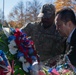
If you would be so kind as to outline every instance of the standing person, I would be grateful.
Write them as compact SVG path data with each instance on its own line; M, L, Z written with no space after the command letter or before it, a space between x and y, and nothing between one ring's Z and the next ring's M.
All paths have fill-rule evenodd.
M25 32L29 37L30 35L35 44L36 48L37 51L40 56L40 60L43 61L45 61L46 59L46 61L51 58L61 53L62 52L61 49L63 49L61 45L62 38L61 37L56 30L55 23L54 25L55 13L55 6L51 4L44 4L41 9L41 11L39 15L37 16L41 18L41 21L37 22L33 22L29 23L21 28L22 32Z
M66 43L70 44L69 45L68 50L66 46L65 54L67 52L69 52L68 55L67 55L70 61L73 66L76 66L76 18L74 13L72 9L68 8L65 8L63 9L58 12L57 12L55 20L56 28L63 36L67 38Z

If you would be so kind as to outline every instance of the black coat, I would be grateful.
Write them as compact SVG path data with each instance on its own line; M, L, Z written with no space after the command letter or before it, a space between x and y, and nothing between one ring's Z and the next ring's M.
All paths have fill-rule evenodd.
M76 66L76 28L73 33L71 38L70 43L69 50L71 47L71 51L72 50L68 56L70 61L71 61L71 62L73 66Z

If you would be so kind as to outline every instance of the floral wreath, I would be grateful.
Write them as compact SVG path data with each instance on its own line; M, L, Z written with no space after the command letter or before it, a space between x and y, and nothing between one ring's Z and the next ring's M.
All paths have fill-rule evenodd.
M3 27L3 30L8 39L9 44L8 45L10 53L14 55L14 54L18 54L17 55L16 57L20 60L18 61L22 62L22 67L25 72L29 72L31 70L36 70L37 65L38 67L39 62L39 58L34 46L34 42L28 37L27 36L26 34L22 32L18 29L16 29L9 27Z
M17 54L17 58L18 58L21 63L22 61L22 67L25 72L33 71L35 73L32 75L74 75L75 72L76 74L76 69L72 66L67 56L66 54L65 57L68 61L64 64L56 66L57 67L50 68L50 66L47 70L46 65L44 69L43 65L41 70L39 67L39 62L40 64L39 58L34 46L34 42L28 37L27 36L26 34L21 31L22 30L11 28L10 26L8 27L3 27L3 30L8 39L9 44L8 45L10 53L14 55L15 54ZM72 71L69 69L65 69L69 66L68 65L71 65L69 67L73 70Z

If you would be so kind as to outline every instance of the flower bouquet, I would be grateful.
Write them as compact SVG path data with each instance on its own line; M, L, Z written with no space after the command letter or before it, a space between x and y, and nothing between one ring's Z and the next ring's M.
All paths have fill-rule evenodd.
M38 68L39 62L39 58L34 46L34 42L30 39L32 38L27 37L27 35L19 30L20 29L16 29L12 28L10 26L8 27L3 27L3 30L8 39L8 43L10 43L8 45L10 53L13 55L17 54L16 55L16 57L22 64L22 69L26 72L30 72L31 71L35 73L34 75L38 75L36 73L38 72L39 66Z

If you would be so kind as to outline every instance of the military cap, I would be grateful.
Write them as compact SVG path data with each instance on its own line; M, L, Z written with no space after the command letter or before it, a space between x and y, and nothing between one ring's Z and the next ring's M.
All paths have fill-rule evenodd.
M52 4L44 4L41 9L40 13L39 13L38 17L42 17L47 18L51 17L55 12L55 6Z

